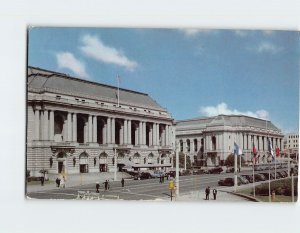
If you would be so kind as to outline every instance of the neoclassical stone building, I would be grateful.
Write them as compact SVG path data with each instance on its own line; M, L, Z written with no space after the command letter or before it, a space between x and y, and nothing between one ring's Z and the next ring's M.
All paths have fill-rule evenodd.
M28 67L27 126L27 168L33 176L39 174L40 169L46 169L49 174L67 173L72 174L78 173L114 171L115 153L117 157L117 168L121 169L125 166L137 169L163 169L171 167L175 141L175 132L171 115L147 94L124 89L119 89L119 106L118 102L118 91L116 87L105 85L68 76L64 74L33 67Z
M247 162L251 162L252 158L253 141L256 147L257 151L258 164L267 162L268 141L270 137L274 150L277 145L282 151L283 147L283 135L281 132L272 122L242 115L219 115L214 117L198 118L187 120L176 121L176 141L180 151L186 153L194 162L198 161L199 166L210 166L223 165L228 155L234 152L234 142L236 142L242 150L244 158Z

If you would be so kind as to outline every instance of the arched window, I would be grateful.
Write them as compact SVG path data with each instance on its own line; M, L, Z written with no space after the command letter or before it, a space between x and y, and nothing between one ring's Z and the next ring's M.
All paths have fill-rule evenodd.
M154 157L153 153L150 153L148 156L148 164L150 164L154 163L153 159Z
M140 154L139 153L135 153L133 157L133 162L136 163L140 163Z
M79 159L79 163L80 173L87 173L89 172L88 168L89 170L88 164L89 166L89 158L87 153L85 152L84 152L80 154Z

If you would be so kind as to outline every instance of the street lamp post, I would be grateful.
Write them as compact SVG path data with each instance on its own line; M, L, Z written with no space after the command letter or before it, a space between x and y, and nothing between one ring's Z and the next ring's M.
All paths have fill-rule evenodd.
M114 148L114 181L118 180L117 179L117 155L116 148Z
M269 170L269 202L271 202L271 185L270 176L270 172L271 168L270 170L272 160L271 156L268 156Z
M291 163L291 184L292 182L291 186L292 200L293 203L294 201L294 167L295 167L293 163Z
M179 196L179 155L177 146L177 144L175 148L176 164L176 198L180 197Z

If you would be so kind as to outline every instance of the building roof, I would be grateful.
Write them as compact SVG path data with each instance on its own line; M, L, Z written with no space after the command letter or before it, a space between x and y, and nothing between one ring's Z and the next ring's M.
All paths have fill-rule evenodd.
M107 85L95 82L84 80L69 76L65 74L51 71L29 66L28 69L28 90L33 89L39 92L43 92L50 90L55 93L64 93L68 94L72 93L74 96L79 95L77 96L83 95L93 97L97 99L102 99L112 103L117 103L117 87ZM157 110L162 111L167 111L159 105L156 101L151 98L148 94L121 88L119 90L120 100L120 104L125 104L135 106L139 106L143 107Z
M247 126L271 130L280 131L271 121L247 116L243 115L220 115L212 117L195 118L186 120L182 120L176 121L176 128L191 128L189 127L198 128L204 128L216 126L227 126L240 127Z

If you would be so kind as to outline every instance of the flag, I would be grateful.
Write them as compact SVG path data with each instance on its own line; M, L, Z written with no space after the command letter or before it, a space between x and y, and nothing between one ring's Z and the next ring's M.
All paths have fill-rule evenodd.
M254 156L258 155L257 154L257 151L254 143L253 141L253 151L252 151Z
M276 155L277 157L280 156L280 149L277 145L276 147Z
M242 151L238 145L234 142L234 154L237 155L242 155Z
M272 156L273 158L274 154L273 149L271 141L271 140L269 137L268 150L269 152Z

